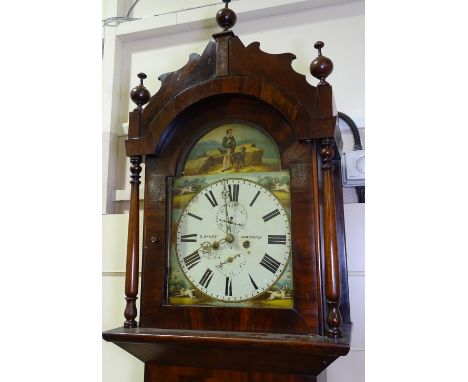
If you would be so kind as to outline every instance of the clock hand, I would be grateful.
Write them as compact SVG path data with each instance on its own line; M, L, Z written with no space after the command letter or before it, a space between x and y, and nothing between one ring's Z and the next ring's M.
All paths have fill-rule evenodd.
M205 243L204 241L196 251L200 250L205 253L209 253L210 252L212 248L212 244L206 241Z
M226 220L222 220L221 221L229 223L227 224L239 225L237 226L242 226L242 224L236 223L231 220L227 221Z
M228 222L229 215L228 217L227 203L228 193L226 189L226 182L223 182L223 191L222 196L224 200L225 217L226 229L225 227L226 239L225 237L226 242L231 243L234 241L234 236L233 236L231 231L231 227Z
M218 250L221 243L222 244L228 242L229 242L229 236L218 241L213 241L213 243L211 243L207 241L202 243L198 249L196 250L201 250L202 252L207 253L211 252L212 248L214 250Z
M224 267L222 266L228 263L232 263L234 260L234 259L241 256L241 254L236 254L235 256L231 256L227 258L227 259L216 266L216 267L220 268Z
M214 241L211 246L214 250L218 250L220 246L220 244L222 244L226 242L226 238L222 239L218 241Z
M228 235L231 234L231 229L228 223L228 214L227 203L227 199L228 195L226 189L226 183L224 183L223 186L223 196L225 203L224 202L225 212L226 231L227 236Z

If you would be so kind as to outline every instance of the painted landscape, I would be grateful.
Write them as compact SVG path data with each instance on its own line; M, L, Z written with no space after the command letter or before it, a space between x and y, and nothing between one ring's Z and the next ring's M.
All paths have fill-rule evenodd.
M212 130L200 139L193 147L188 156L184 169L184 175L200 175L205 174L209 175L221 173L267 172L280 170L280 160L278 151L275 143L264 132L257 128L244 124L226 124Z
M210 176L184 176L177 179L174 184L173 201L173 210L183 210L194 195L210 184L225 178L233 178L233 175L221 174ZM290 188L289 172L285 171L276 172L255 174L239 174L234 177L239 178L244 178L252 180L269 190L279 199L284 208L290 209Z

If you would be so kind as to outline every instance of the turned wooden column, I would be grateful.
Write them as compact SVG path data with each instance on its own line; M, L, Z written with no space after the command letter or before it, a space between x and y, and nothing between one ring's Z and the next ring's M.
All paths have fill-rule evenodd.
M337 338L341 337L342 333L340 328L342 321L341 315L339 309L341 289L340 286L340 272L338 251L334 189L333 180L333 173L334 167L332 160L334 153L333 146L334 140L331 138L323 138L320 143L320 154L322 158L323 184L323 213L324 235L325 286L325 293L327 301L327 322L328 326L327 337Z
M124 323L124 327L129 328L133 328L137 326L137 322L135 319L137 315L136 301L138 297L139 267L139 193L140 177L142 156L131 156L130 159L131 164L130 168L131 174L131 191L129 217L126 268L125 291L127 304L125 310L124 315L126 319Z
M334 153L333 146L334 142L334 138L324 138L320 140L320 154L322 159L323 187L323 241L325 269L325 292L327 308L327 316L326 320L328 325L327 336L333 338L338 338L342 337L341 325L342 320L339 308L341 291L337 230L336 222L335 199L333 181L333 173L334 167L332 160ZM320 81L317 85L318 101L318 111L325 121L334 115L332 93L330 84L325 80L333 72L333 62L327 57L323 56L321 50L324 46L323 41L318 41L313 45L318 51L318 56L314 59L310 65L310 73Z
M126 268L125 291L127 304L124 313L126 319L124 323L124 328L132 328L137 327L137 322L135 319L137 315L136 301L138 297L139 271L139 191L141 167L142 159L141 155L130 156L131 188L129 217ZM130 93L131 99L138 107L129 113L129 123L128 140L139 139L142 108L150 99L150 93L143 84L143 80L147 78L146 73L139 73L140 84L132 89Z

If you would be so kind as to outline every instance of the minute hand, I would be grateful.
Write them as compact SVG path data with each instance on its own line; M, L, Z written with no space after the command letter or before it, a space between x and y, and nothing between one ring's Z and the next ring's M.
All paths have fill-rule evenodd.
M224 184L224 196L225 201L224 205L225 209L225 217L226 229L226 233L227 235L231 234L231 228L228 221L228 217L227 202L228 196L226 188L226 184Z

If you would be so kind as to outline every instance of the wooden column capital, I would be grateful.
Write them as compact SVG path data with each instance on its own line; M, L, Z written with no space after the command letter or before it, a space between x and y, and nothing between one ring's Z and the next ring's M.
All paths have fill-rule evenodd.
M320 154L322 158L322 166L321 166L323 170L329 170L333 171L334 167L332 160L334 153L333 146L334 142L333 138L323 138L320 142L321 149L320 150Z

